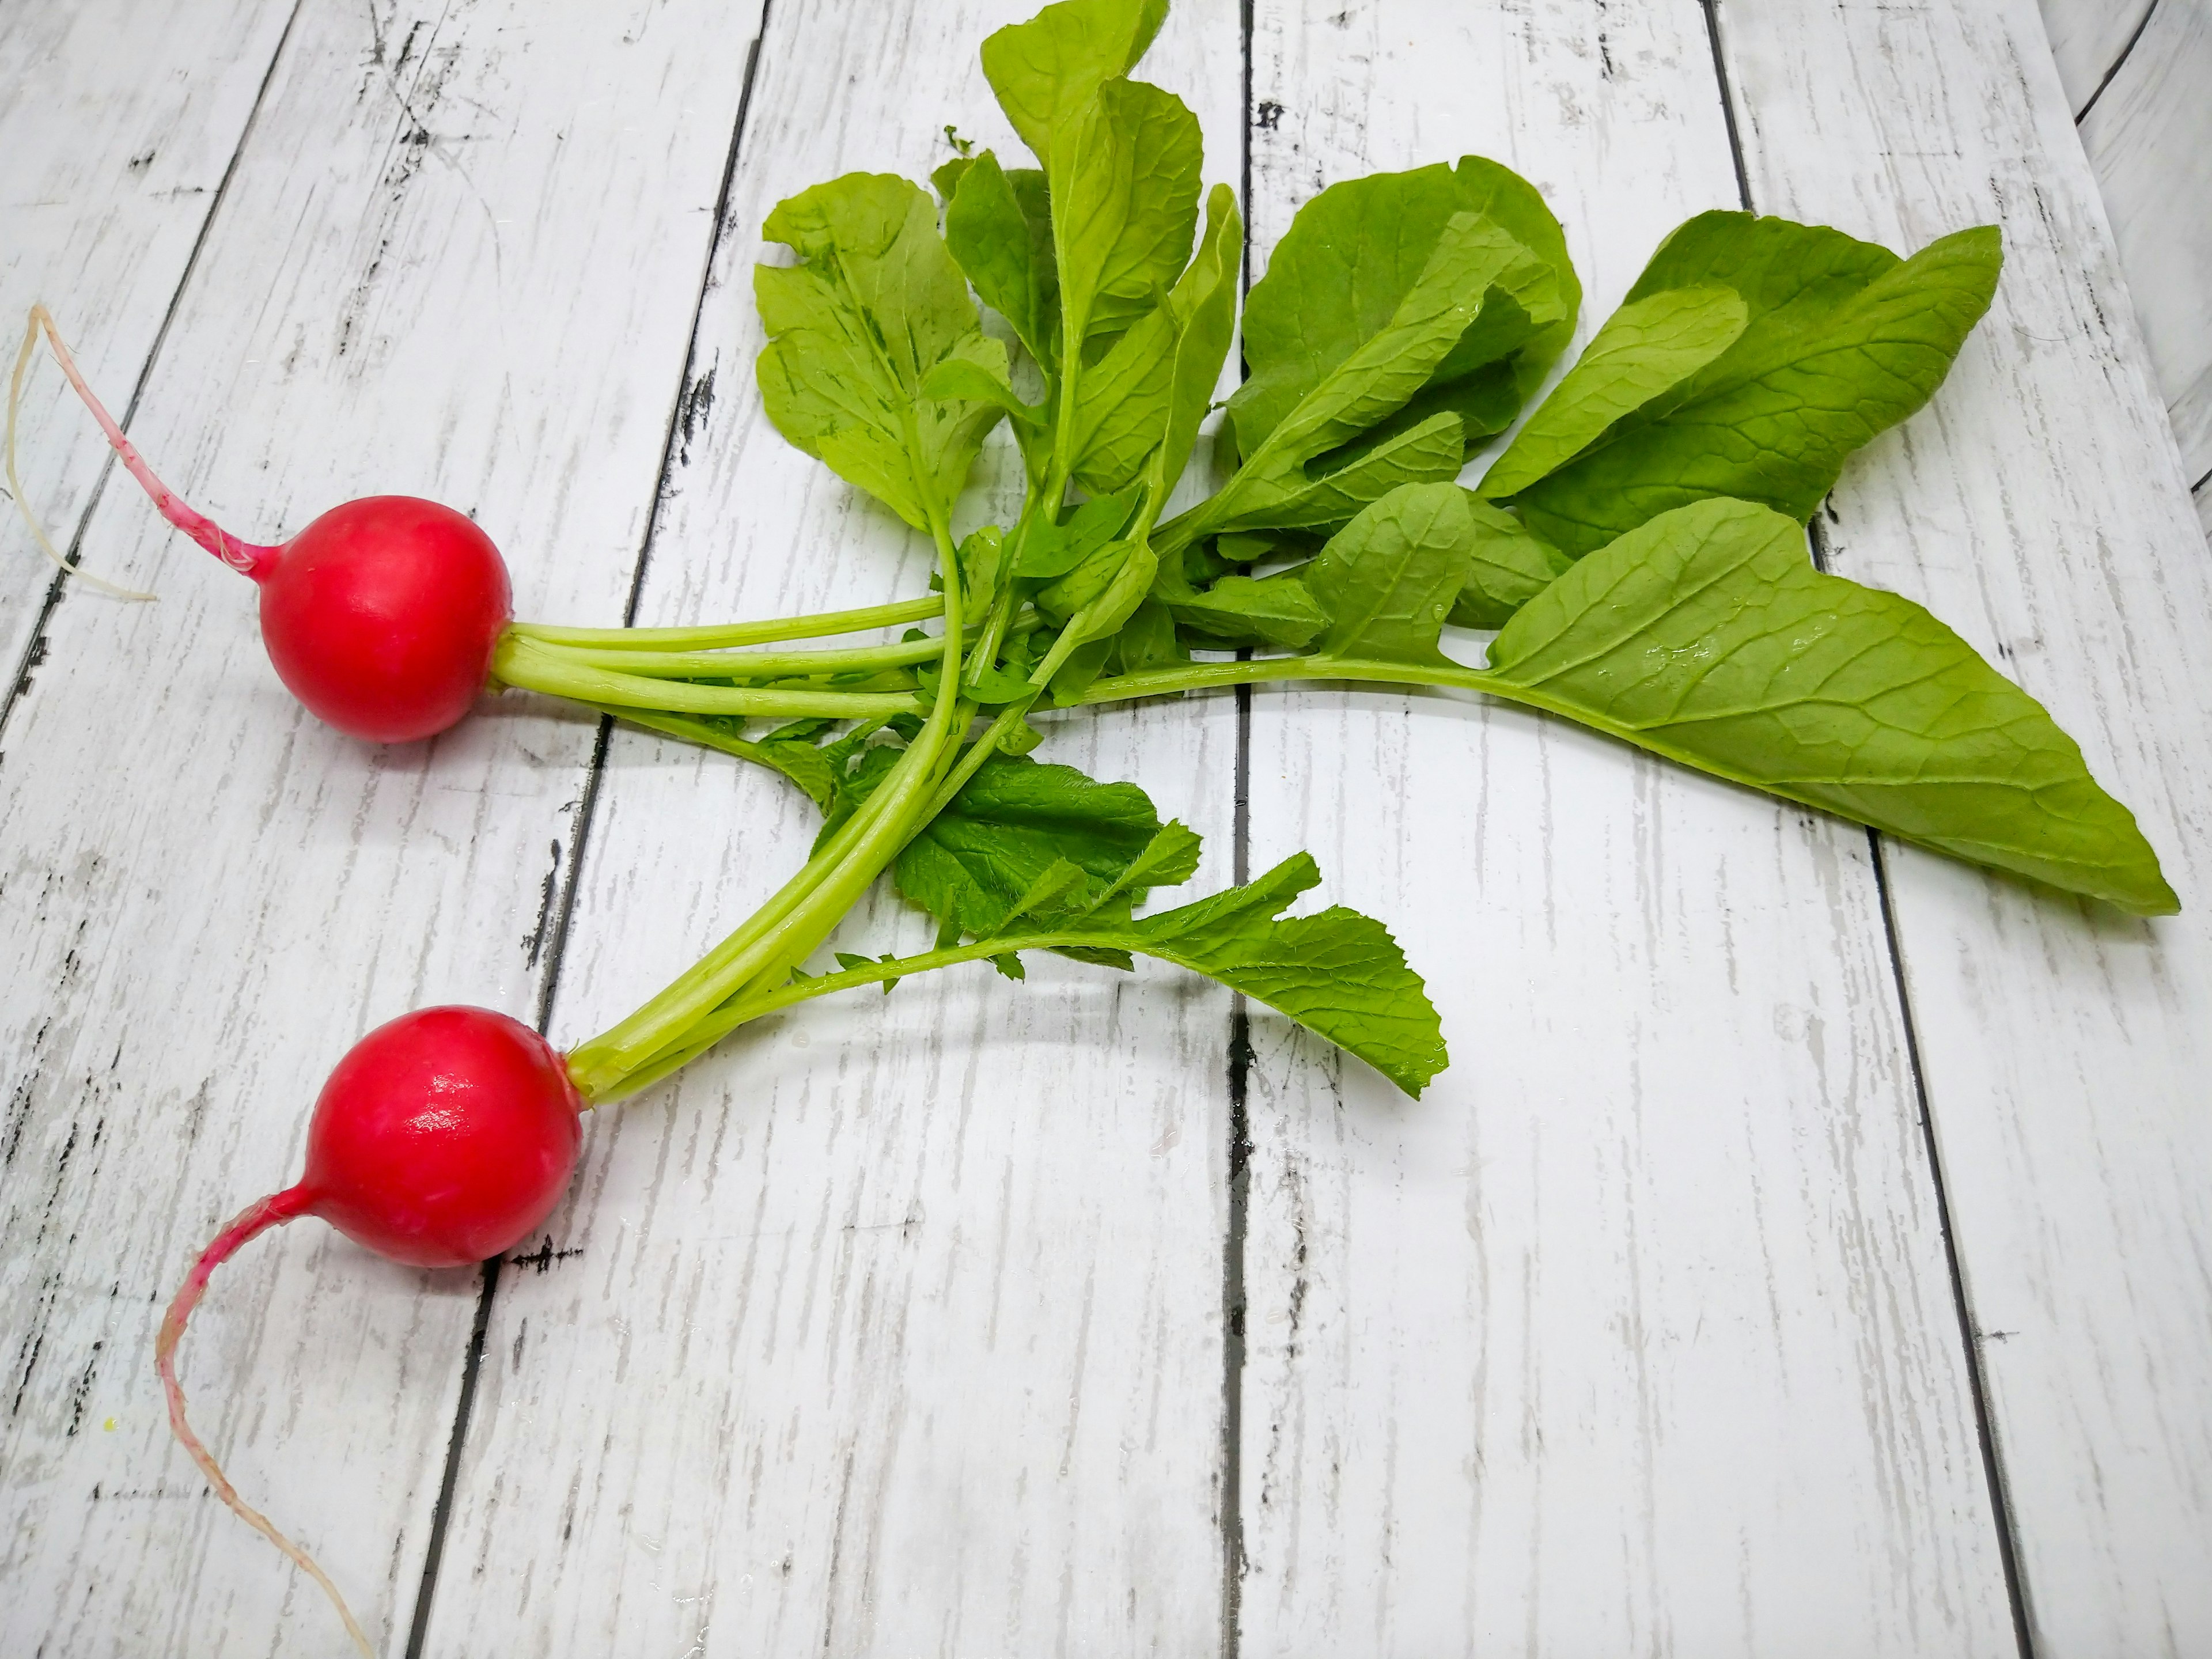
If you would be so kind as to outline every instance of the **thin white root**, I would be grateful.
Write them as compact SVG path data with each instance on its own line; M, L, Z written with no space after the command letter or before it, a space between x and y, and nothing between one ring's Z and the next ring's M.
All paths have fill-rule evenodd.
M42 324L52 336L55 327L44 305L33 306L9 383L5 437L5 471L9 489L25 523L46 556L63 571L114 597L134 601L151 601L157 597L155 593L122 586L72 564L55 546L28 503L18 471L16 436L21 396Z

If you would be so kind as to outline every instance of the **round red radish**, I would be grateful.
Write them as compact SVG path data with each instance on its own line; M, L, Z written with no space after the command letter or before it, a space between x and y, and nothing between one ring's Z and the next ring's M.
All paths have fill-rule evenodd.
M495 1256L523 1241L549 1214L570 1182L580 1148L583 1099L568 1075L564 1058L531 1028L495 1011L445 1006L408 1013L368 1033L345 1054L324 1085L310 1121L305 1173L301 1182L246 1208L202 1253L172 1304L158 1334L155 1352L173 1431L223 1501L311 1575L331 1599L361 1653L370 1654L369 1643L334 1584L307 1554L238 1496L216 1461L190 1428L174 1366L175 1349L214 1270L258 1233L308 1214L321 1217L371 1251L423 1268L459 1267Z
M248 572L260 583L259 611L264 647L282 681L311 712L343 732L374 741L398 742L429 737L459 722L486 685L495 648L511 613L511 592L507 569L491 539L465 515L432 501L404 496L372 496L348 502L322 514Z
M534 1030L505 1016L477 1008L445 1006L411 1012L370 1032L341 1060L321 1091L309 1128L305 1175L306 1207L370 1250L411 1266L441 1267L472 1264L499 1254L526 1238L548 1214L568 1184L580 1147L580 1099L559 1055Z
M9 392L7 453L10 467L24 370L41 328L57 361L123 463L169 523L261 586L260 615L264 644L281 679L313 713L343 732L374 741L397 742L430 737L459 721L488 683L494 651L510 616L511 592L507 569L491 540L465 515L427 500L393 495L361 498L325 512L284 544L252 544L223 529L162 483L85 382L46 308L35 305ZM18 506L48 556L72 570L52 544L17 491ZM82 576L127 598L153 597Z

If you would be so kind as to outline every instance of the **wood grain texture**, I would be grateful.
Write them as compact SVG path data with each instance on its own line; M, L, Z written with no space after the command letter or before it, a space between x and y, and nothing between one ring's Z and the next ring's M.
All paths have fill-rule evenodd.
M1389 921L1442 1008L1455 1063L1418 1103L1269 1019L1256 1019L1243 1488L1245 1654L2008 1654L2014 1646L2000 1555L1866 837L1856 830L1670 768L1560 722L1454 698L1361 692L1255 695L1251 760L1255 866L1310 846L1340 897ZM1670 228L1738 195L1713 59L1699 6L1364 3L1334 15L1262 3L1255 47L1255 216L1262 247L1318 185L1365 172L1483 152L1524 170L1559 213L1586 287L1585 339Z
M2039 0L2039 10L2069 108L2079 114L2089 103L2160 0Z
M1723 30L1758 204L1907 247L1976 221L2002 225L2008 258L1996 302L1929 411L1863 453L1837 489L1827 541L1838 572L1920 599L2050 706L2107 785L2136 809L2186 908L2178 919L2136 922L1903 848L1889 852L1895 921L1956 1232L1987 1373L2039 1654L2196 1653L2212 1646L2212 1434L2202 1407L2212 1362L2212 1117L2205 1110L2212 1066L2212 931L2204 908L2212 879L2212 697L2202 667L2212 628L2212 574L2120 284L2094 186L2026 0L1967 0L1944 7L1726 5Z
M2212 473L2212 5L2174 0L2153 12L2139 41L2078 128L2111 227L2135 314L2181 452L2185 475L2194 483Z
M0 1324L7 1334L0 1652L84 1655L334 1650L342 1639L321 1597L212 1499L167 1432L149 1353L161 1306L216 1224L296 1170L308 1103L330 1063L367 1026L416 1005L459 999L530 1014L542 970L542 910L583 784L595 723L501 704L434 744L368 750L313 724L277 687L255 642L250 591L198 550L166 536L134 491L109 489L86 532L88 565L164 594L135 607L73 590L52 617L50 652L8 729L0 807L0 930L11 951L0 1003L6 1103L0 1126ZM172 481L248 532L297 526L320 507L372 489L416 491L474 511L507 548L524 612L618 620L650 502L702 274L750 20L712 3L565 9L469 3L428 11L312 3L301 14L147 392L137 429ZM218 1277L182 1356L200 1427L240 1482L323 1559L391 1653L403 1646L448 1436L477 1277L398 1270L311 1224L261 1242Z
M12 7L0 15L0 149L8 182L0 188L0 329L12 349L28 306L43 299L76 339L79 363L120 414L144 369L295 4L294 0L214 0L186 8L150 0L89 0L84 5ZM26 489L59 548L71 544L110 452L58 373L43 360L24 401L17 455ZM56 574L22 526L12 501L0 501L0 660L12 675L23 656Z
M500 1285L427 1652L828 1653L844 1656L1209 1655L1218 1647L1225 995L1167 971L1115 974L1040 958L1019 987L977 969L827 1002L742 1034L671 1084L594 1116L580 1183L529 1271ZM1024 0L848 7L778 0L770 13L640 617L665 623L872 603L921 592L930 564L923 541L781 439L763 416L752 365L762 339L750 292L760 223L776 200L849 168L922 176L947 155L943 125L1010 149L975 57L985 33L1032 10ZM628 732L611 748L567 954L553 1034L570 1042L617 1018L736 923L802 860L819 819L781 780ZM1038 752L1107 778L1135 778L1209 841L1203 884L1227 878L1234 713L1218 704L1070 717ZM1207 136L1208 179L1237 177L1241 68L1234 7L1178 7L1143 71L1192 101ZM842 930L848 949L919 944L927 929L883 898ZM956 528L1011 511L1015 470L1001 434Z

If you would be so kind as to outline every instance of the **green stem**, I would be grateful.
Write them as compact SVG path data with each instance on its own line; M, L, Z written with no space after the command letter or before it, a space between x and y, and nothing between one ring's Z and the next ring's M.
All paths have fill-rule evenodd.
M594 1102L626 1091L637 1079L665 1074L672 1054L697 1052L692 1034L714 1011L755 983L777 984L832 931L902 848L920 822L915 813L933 796L944 762L969 717L969 706L956 697L941 697L884 782L797 875L750 919L705 958L613 1029L578 1046L568 1056L568 1069L580 1092ZM957 560L941 512L931 522L944 567L945 632L941 641L943 684L958 684L963 630Z
M884 670L927 662L942 654L942 637L848 648L780 653L664 652L647 653L528 643L533 659L544 653L579 667L609 669L641 678L744 680L785 680ZM1005 631L1018 635L1035 631L1044 621L1033 610L1010 619ZM981 650L981 637L978 635L970 648Z
M682 1049L667 1052L624 1080L614 1092L592 1097L594 1105L638 1092L705 1053L742 1024L814 998L1026 950L1049 949L1104 943L1119 949L1118 941L1101 941L1079 932L1040 933L981 942L922 953L789 983L728 1002L692 1028Z
M860 719L916 711L917 704L911 694L842 692L823 690L779 690L713 686L613 671L576 660L571 653L543 647L510 633L501 639L494 655L492 678L501 684L602 707L751 717Z
M507 634L544 643L640 652L724 648L849 633L926 621L944 614L944 599L933 593L919 599L872 607L750 623L654 629L608 629L575 628L520 623L509 623Z

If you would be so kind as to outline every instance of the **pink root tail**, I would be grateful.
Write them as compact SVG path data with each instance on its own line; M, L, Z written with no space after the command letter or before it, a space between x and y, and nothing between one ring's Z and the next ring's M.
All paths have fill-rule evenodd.
M308 1210L312 1197L304 1187L295 1186L254 1203L231 1221L204 1249L172 1303L160 1328L155 1345L156 1368L164 1389L172 1430L224 1504L265 1537L319 1584L333 1605L362 1659L374 1659L370 1642L333 1582L304 1550L276 1529L266 1517L241 1499L216 1460L187 1424L185 1398L173 1366L176 1347L213 1272L246 1243L270 1227L289 1222Z
M280 548L248 543L222 529L160 480L84 380L46 307L37 303L31 309L10 385L7 428L7 465L9 483L35 536L50 556L67 567L30 511L16 477L15 435L23 382L39 333L43 331L53 356L71 386L97 422L118 459L147 494L166 520L234 568L258 580L268 575ZM151 598L100 581L100 586L137 598Z

